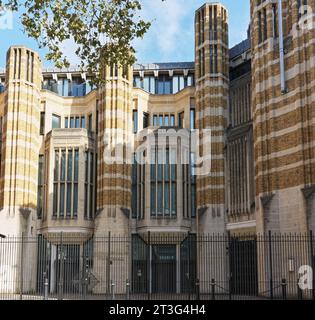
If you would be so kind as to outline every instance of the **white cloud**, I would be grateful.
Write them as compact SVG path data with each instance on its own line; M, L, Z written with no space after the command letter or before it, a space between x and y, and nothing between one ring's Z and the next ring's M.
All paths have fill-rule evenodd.
M196 9L195 6L194 1L180 0L167 0L163 2L160 0L141 0L142 8L141 17L146 20L151 21L152 25L149 31L145 36L143 40L136 40L134 43L139 57L146 56L146 51L158 50L161 60L167 59L170 55L176 60L177 53L186 42L192 38L193 26L190 26L193 22L187 24L185 21L187 18L191 18L191 13ZM189 45L193 47L190 40ZM189 24L190 28L185 27Z

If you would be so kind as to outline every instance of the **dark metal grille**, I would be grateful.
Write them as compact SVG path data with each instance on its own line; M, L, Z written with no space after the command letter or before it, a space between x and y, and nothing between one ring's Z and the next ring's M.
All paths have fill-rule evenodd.
M278 234L252 235L236 237L228 234L207 235L183 234L134 234L130 236L118 236L109 234L104 237L92 237L62 234L40 235L36 237L8 237L0 240L0 299L162 299L203 300L226 299L238 300L251 299L314 299L314 280L305 278L305 283L310 280L308 288L302 290L299 285L300 276L299 271L300 267L313 268L315 263L314 236L310 234Z

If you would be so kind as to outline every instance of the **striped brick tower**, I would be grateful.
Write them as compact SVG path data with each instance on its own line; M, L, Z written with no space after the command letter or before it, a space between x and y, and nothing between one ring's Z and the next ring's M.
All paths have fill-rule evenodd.
M130 139L132 135L132 98L131 94L132 86L132 68L124 68L106 67L103 74L105 82L99 90L98 95L98 153L97 196L97 215L95 219L95 235L99 237L106 237L119 236L122 245L119 253L113 252L110 245L103 248L97 245L94 249L94 273L99 280L101 280L102 285L98 285L94 290L95 293L109 293L114 289L117 294L124 292L126 283L128 278L127 267L124 271L117 273L113 273L112 270L118 269L120 264L130 265L129 261L131 249L128 241L123 241L129 236L131 221L131 165L130 161L132 154L130 147ZM100 272L102 265L107 265L106 272ZM114 162L110 157L117 157L117 162ZM109 240L109 243L116 240Z
M198 224L199 232L204 232L208 233L217 232L223 232L225 228L224 218L225 214L224 205L225 201L224 182L224 132L227 123L228 87L229 83L228 72L229 59L228 58L228 12L221 4L217 3L206 4L196 11L195 20L195 64L196 86L196 95L197 127L200 131L207 129L211 129L211 167L206 168L206 174L197 176L197 202L199 223ZM201 146L200 156L206 156L203 151Z
M0 225L6 225L5 234L17 235L20 236L22 232L29 234L36 221L37 190L38 168L39 140L40 112L41 68L41 63L37 53L24 47L14 46L9 49L7 54L6 81L6 85L2 143L2 156L0 190L0 204L1 208L0 219Z
M314 128L315 112L315 98L314 94L315 76L314 17L307 17L307 9L300 7L305 1L255 1L251 0L252 77L252 94L254 137L257 233L269 231L284 232L306 232L310 229L315 230L315 132ZM314 1L306 1L308 5L312 16L314 11Z
M130 144L130 140L132 136L132 99L131 95L132 85L132 68L125 68L105 67L104 77L106 81L99 90L98 111L98 149L97 204L96 233L99 235L106 235L110 230L112 234L128 235L129 229L129 219L128 217L131 212L131 166L130 161L131 157ZM117 157L117 162L111 161L110 156Z

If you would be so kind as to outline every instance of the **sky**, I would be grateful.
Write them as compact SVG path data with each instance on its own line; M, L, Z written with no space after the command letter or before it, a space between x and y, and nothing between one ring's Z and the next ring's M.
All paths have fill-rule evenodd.
M142 6L141 17L152 22L152 26L143 39L136 40L134 44L137 54L137 62L142 63L188 61L194 61L194 18L195 10L202 6L207 0L167 0L163 2L160 0L141 0ZM0 21L0 69L5 67L5 58L7 49L12 45L24 45L38 51L42 59L44 66L52 66L51 62L44 60L46 50L39 50L36 40L28 38L23 32L23 29L17 12L9 22L4 23ZM220 2L225 5L229 12L229 46L233 46L246 38L249 21L249 0L221 0ZM73 65L79 62L74 54L74 47L70 42L64 45L64 52L68 57Z

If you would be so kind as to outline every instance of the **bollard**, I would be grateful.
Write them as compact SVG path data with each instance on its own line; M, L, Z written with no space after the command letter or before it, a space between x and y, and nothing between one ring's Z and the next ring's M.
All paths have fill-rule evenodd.
M215 279L211 279L211 290L212 300L215 300Z
M48 279L49 278L45 277L44 284L44 300L48 300L48 285L49 287Z
M128 279L126 281L126 300L129 300L130 298L130 283Z
M200 300L200 283L199 279L196 279L196 284L195 282L196 290L196 300Z
M113 281L111 279L111 286L112 300L115 300L115 290L114 289L115 285Z
M287 299L287 286L286 279L282 279L281 285L282 287L282 299L285 300Z

